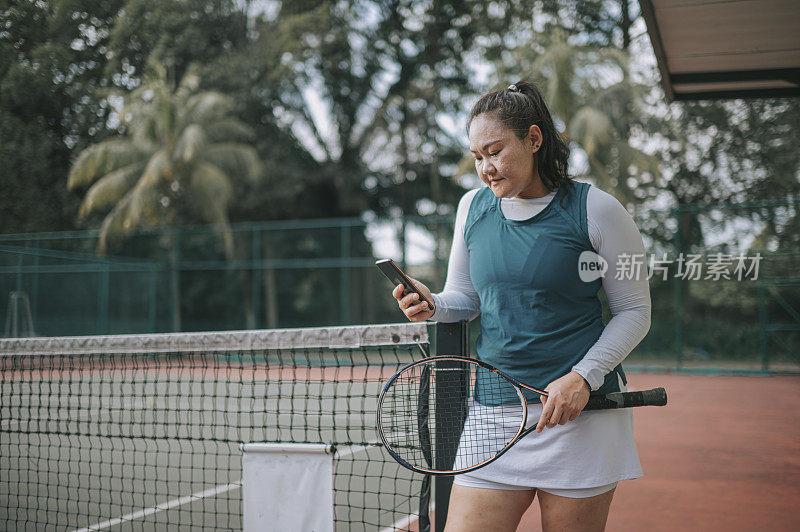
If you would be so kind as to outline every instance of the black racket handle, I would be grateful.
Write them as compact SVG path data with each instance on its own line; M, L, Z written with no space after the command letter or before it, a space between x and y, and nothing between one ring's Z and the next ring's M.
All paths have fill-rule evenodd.
M660 387L648 390L631 392L616 392L605 395L595 396L591 396L584 410L599 410L646 406L663 406L667 404L667 396L664 388Z

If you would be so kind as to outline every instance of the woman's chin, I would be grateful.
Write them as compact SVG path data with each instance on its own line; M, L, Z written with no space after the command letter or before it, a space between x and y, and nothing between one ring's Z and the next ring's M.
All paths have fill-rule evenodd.
M505 185L505 180L501 180L496 182L490 182L488 186L491 189L495 196L499 198L512 197L513 195L509 189Z

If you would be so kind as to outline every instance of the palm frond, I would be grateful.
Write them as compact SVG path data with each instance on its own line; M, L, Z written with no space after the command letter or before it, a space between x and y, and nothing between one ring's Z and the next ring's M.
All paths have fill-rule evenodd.
M191 96L199 87L200 83L200 77L198 73L199 69L197 65L193 63L188 67L181 80L175 92L175 93L179 100L185 100Z
M93 213L111 209L102 224L98 252L105 252L113 238L129 233L138 227L176 222L181 211L170 200L178 199L176 186L185 181L188 199L195 213L212 224L220 236L228 256L233 256L233 242L228 219L228 209L233 197L232 177L254 180L262 176L263 170L256 150L247 144L256 139L253 129L227 114L234 108L234 101L228 96L214 92L194 93L200 84L196 69L191 67L175 90L163 65L152 62L142 84L124 97L121 119L128 136L107 141L88 148L78 156L69 175L68 188L90 186L81 205L79 216L83 218Z
M588 156L593 157L597 152L597 150L611 141L614 134L613 127L607 116L598 110L590 106L585 106L579 109L570 122L568 128L569 137L573 140L579 143Z
M206 220L213 225L215 230L221 238L225 249L226 256L233 257L233 241L227 214L229 204L233 197L233 189L229 178L222 169L208 162L199 162L194 168L189 180L189 190L193 197L197 209Z
M542 54L537 57L533 64L533 70L546 80L545 86L542 88L546 99L555 115L563 120L567 119L575 105L575 95L571 85L576 77L575 60L577 59L574 48L568 43L565 32L556 29L553 34L549 45Z
M89 147L82 151L74 163L69 173L67 186L70 190L91 184L100 177L118 169L143 160L148 155L136 146L127 138L107 140Z
M115 206L111 211L104 219L100 229L99 239L97 249L97 253L103 255L107 252L109 243L116 238L129 232L128 215L133 195L129 192Z
M244 178L253 181L261 177L262 173L262 164L255 149L249 146L235 143L218 143L209 146L201 155L202 159L223 170L226 174L232 178Z
M213 143L222 142L252 142L255 138L255 134L252 128L237 119L231 118L226 118L210 123L204 127L208 140Z
M131 192L133 196L128 214L128 225L132 228L137 226L144 220L146 225L156 225L157 207L161 195L160 191L169 179L172 169L171 161L166 150L159 150L148 162L144 171Z
M154 106L152 100L146 100L143 93L137 96L136 93L142 89L140 88L133 93L125 98L124 104L120 111L120 119L123 124L130 125L135 124L141 117L150 115Z
M619 160L619 167L626 169L632 167L642 173L646 172L651 174L656 178L660 176L660 170L657 158L639 149L632 146L626 142L619 142L616 144Z
M608 87L602 90L595 90L591 105L608 116L619 130L623 129L630 123L630 115L641 95L637 93L639 88L629 81L624 80Z
M234 107L234 103L232 99L226 95L220 93L208 91L197 94L189 98L181 112L178 122L179 128L192 123L203 124L208 123L221 118L228 114Z
M174 160L188 163L195 160L202 154L206 147L207 143L206 135L202 127L196 124L191 124L184 129L175 146L174 152L173 156Z
M606 191L616 191L614 181L608 172L604 163L593 156L588 156L587 159L589 163L590 170L589 175L593 177L597 186Z
M144 166L144 162L139 162L118 169L105 175L94 183L87 192L81 205L78 215L79 219L84 219L91 213L105 210L121 201L135 184Z
M474 157L470 156L464 156L459 160L455 176L462 176L467 174L471 174L475 175L476 172L475 161Z

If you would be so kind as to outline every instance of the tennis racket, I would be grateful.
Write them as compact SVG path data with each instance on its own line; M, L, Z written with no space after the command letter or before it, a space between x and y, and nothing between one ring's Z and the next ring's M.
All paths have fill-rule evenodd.
M408 364L391 377L383 388L379 398L378 413L379 437L389 453L398 462L410 470L433 475L452 475L475 470L496 460L518 441L535 429L536 424L526 429L528 400L548 393L522 383L482 361L468 357L443 355L427 358ZM668 401L663 387L645 391L621 392L591 396L584 410L614 409L648 405L663 406Z

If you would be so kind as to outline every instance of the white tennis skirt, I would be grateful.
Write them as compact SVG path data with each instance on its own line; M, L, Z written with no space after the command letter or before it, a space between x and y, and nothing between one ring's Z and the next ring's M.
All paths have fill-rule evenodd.
M551 428L546 428L539 434L533 432L523 437L499 459L475 471L458 475L456 481L481 480L520 487L564 489L586 489L610 484L621 480L637 478L643 475L633 435L633 411L629 408L625 409L582 412L576 420ZM503 425L503 407L488 407L474 403L470 410L460 442L474 441L479 437L475 432L475 424L471 419L493 417L499 425ZM528 408L527 428L537 423L542 410L542 404L530 404ZM513 435L519 426L518 421L506 425ZM456 469L461 461L462 448L461 444L456 459Z

